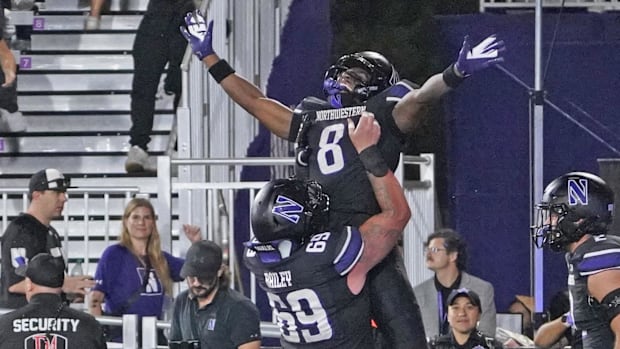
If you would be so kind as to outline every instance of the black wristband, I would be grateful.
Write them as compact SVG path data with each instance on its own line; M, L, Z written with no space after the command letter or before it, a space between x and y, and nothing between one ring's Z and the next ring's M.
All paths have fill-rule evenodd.
M230 66L226 60L222 59L217 62L217 63L210 67L208 71L209 71L210 75L214 78L217 83L219 83L228 76L235 73L235 70Z
M455 88L457 87L464 81L465 77L461 77L456 74L454 70L454 68L455 70L454 63L444 70L442 74L443 79L447 86L452 87L450 88Z
M369 172L376 177L383 177L388 173L389 169L386 163L377 146L373 145L365 149L360 153L359 152L359 157L365 169Z

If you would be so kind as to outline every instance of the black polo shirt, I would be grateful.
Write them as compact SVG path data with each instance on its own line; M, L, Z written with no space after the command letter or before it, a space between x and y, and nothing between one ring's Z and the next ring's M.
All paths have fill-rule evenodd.
M45 225L31 215L26 213L22 213L9 224L1 239L2 245L1 249L2 267L2 272L0 278L0 307L16 309L27 304L26 298L24 294L12 293L8 291L9 287L25 279L18 275L14 272L18 265L16 261L16 257L23 257L25 262L31 259L39 253L48 253L57 258L64 260L62 253L61 240L58 233L53 227Z
M169 341L179 341L200 340L201 348L235 349L242 344L261 339L260 330L260 321L258 309L251 301L240 293L227 287L218 290L212 302L199 310L197 300L191 297L187 290L178 295L175 301Z

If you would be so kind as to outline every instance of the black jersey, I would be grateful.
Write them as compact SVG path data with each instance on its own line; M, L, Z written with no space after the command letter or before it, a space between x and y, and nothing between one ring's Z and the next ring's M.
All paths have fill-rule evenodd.
M1 293L0 306L14 309L27 304L27 302L24 294L12 293L8 291L9 287L25 279L15 273L15 268L21 264L18 263L25 263L39 253L47 253L62 260L64 264L60 237L54 228L43 224L30 214L22 213L10 223L1 239L2 243L1 252L2 262L1 260L2 270L0 279Z
M566 258L568 269L568 286L570 294L571 309L576 328L582 332L583 349L608 349L613 347L615 337L609 325L611 320L607 317L604 307L593 297L588 294L588 276L607 270L620 268L620 237L608 235L593 236L577 247L573 253L567 253Z
M72 349L83 348L96 349L107 348L102 327L94 317L86 313L71 308L63 303L59 294L41 293L32 296L30 304L0 317L0 349L40 349L45 348Z
M492 337L487 336L478 331L473 331L470 335L467 341L462 345L457 342L452 334L442 335L430 341L430 349L503 349L503 344Z
M372 112L381 127L381 136L377 145L389 167L393 170L397 167L406 136L398 128L392 116L393 108L399 100L416 87L413 83L404 80L369 99L365 105L334 109L328 102L313 97L305 98L295 110L288 139L297 143L298 151L298 159L296 169L296 175L301 178L308 178L318 181L330 197L330 221L339 226L351 225L358 226L372 215L380 211L366 173L357 153L348 136L347 118L357 123L363 111Z
M309 348L316 349L337 348L360 349L373 348L370 323L370 308L369 299L365 286L360 294L354 295L348 289L346 276L361 257L363 250L362 237L356 228L347 227L340 233L323 232L313 235L307 243L296 250L287 258L282 258L276 243L269 244L251 243L244 253L244 262L255 275L261 288L265 290L281 331L281 344L283 348Z

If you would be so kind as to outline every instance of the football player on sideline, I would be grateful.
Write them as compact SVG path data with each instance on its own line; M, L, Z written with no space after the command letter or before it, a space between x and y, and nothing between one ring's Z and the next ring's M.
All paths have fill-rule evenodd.
M474 73L502 61L501 53L504 49L504 42L491 35L473 48L467 36L456 61L441 73L433 75L420 87L406 80L400 80L397 71L385 57L377 52L367 51L342 56L325 74L324 89L326 100L313 97L306 98L293 110L277 100L268 98L260 89L236 73L232 67L215 53L212 46L213 20L207 25L205 18L198 10L185 15L186 26L180 29L198 57L209 68L209 72L231 98L268 128L274 134L297 144L296 177L317 180L330 197L330 224L333 231L339 231L346 225L358 226L380 210L362 163L348 137L347 118L357 123L363 110L372 112L381 127L381 138L377 145L377 150L392 171L396 169L406 137L426 115L430 105ZM402 257L396 249L369 275L374 318L387 341L386 348L395 349L427 346L419 309L414 294L404 271Z
M570 172L555 179L546 187L541 201L535 208L538 212L536 225L532 228L533 241L537 248L548 247L555 251L565 251L568 270L568 287L570 295L571 309L574 326L582 333L583 349L620 349L620 272L620 237L611 234L608 229L612 221L614 194L607 184L598 176L584 172Z

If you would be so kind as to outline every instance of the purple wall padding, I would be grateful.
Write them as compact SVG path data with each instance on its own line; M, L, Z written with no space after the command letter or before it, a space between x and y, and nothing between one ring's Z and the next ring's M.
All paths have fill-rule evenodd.
M469 244L471 272L491 282L495 286L497 311L505 311L515 294L530 294L529 183L529 91L499 69L490 69L471 77L445 99L444 127L446 131L448 171L446 175L454 227L464 235ZM620 125L617 114L620 109L620 28L617 14L573 14L562 14L546 75L545 87L549 99L595 132L613 147L620 150ZM469 34L476 42L495 32L507 43L506 61L501 65L532 88L534 80L534 14L500 15L484 14L438 17L444 41L439 45L445 53L446 65L455 58L465 34ZM620 156L550 107L544 106L544 184L567 171L578 170L598 172L597 159ZM545 257L545 300L549 300L554 293L566 287L566 270L561 253L546 252ZM549 56L551 39L558 15L546 13L543 17L544 67ZM578 106L591 115L580 112L574 105Z

